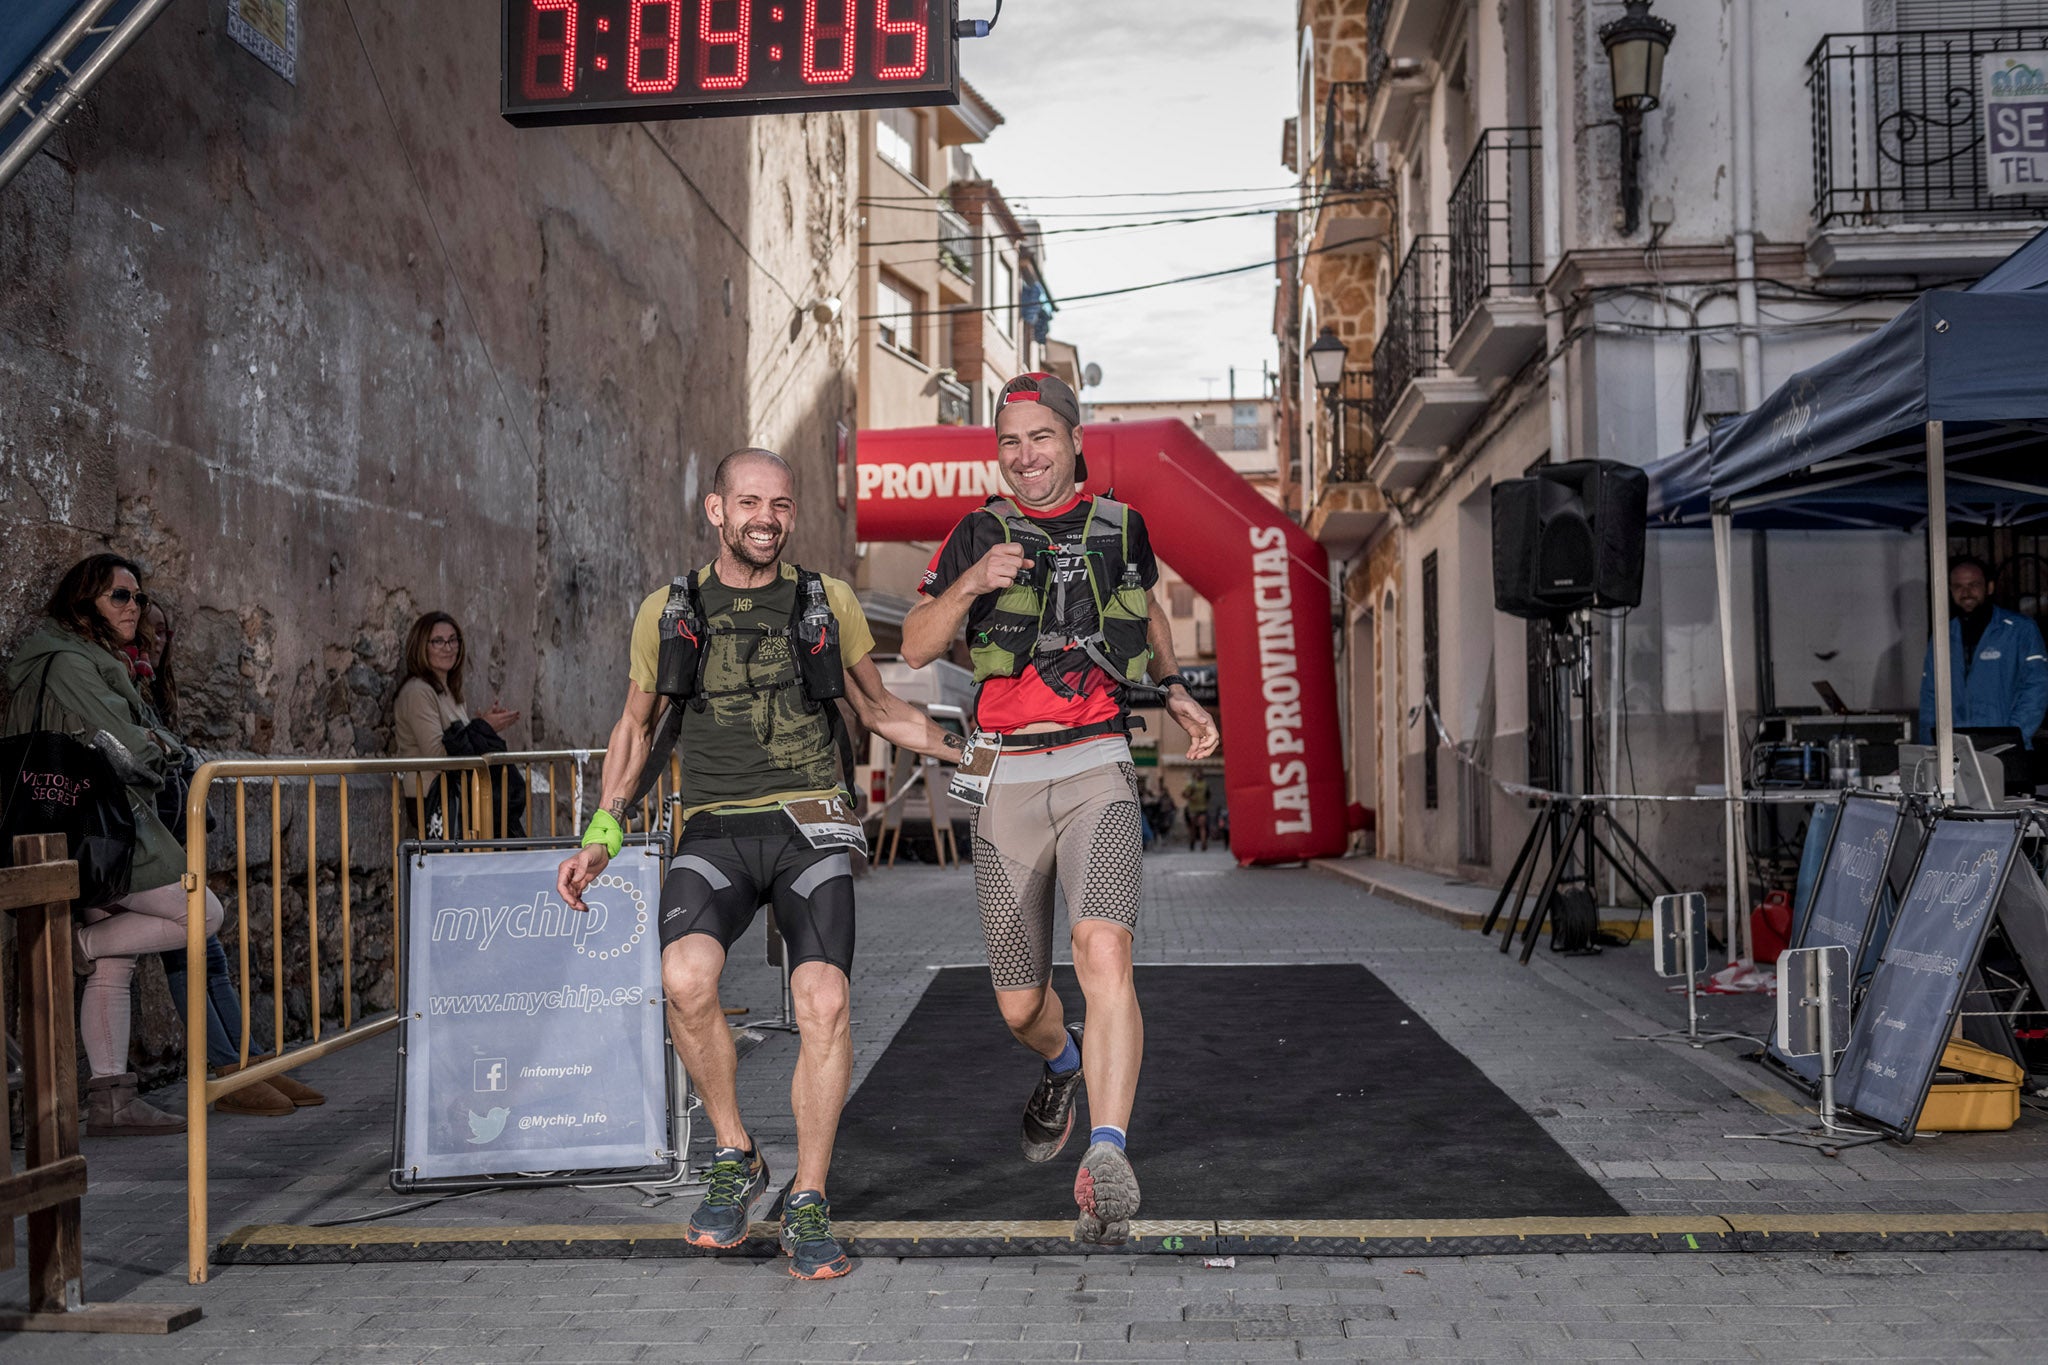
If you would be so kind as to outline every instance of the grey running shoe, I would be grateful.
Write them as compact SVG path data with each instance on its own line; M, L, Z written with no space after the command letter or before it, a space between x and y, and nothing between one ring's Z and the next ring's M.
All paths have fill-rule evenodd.
M1045 1162L1056 1156L1068 1140L1074 1123L1074 1102L1081 1086L1083 1071L1079 1066L1066 1075L1054 1075L1048 1066L1044 1069L1023 1113L1021 1129L1022 1153L1029 1162ZM1069 1024L1066 1029L1077 1047L1081 1046L1082 1024Z
M1129 1220L1139 1211L1140 1194L1136 1175L1124 1151L1107 1141L1092 1144L1082 1160L1075 1182L1075 1196L1079 1211L1074 1234L1080 1240L1111 1246L1123 1244L1129 1237Z
M744 1241L749 1228L753 1206L767 1188L769 1173L763 1156L735 1148L717 1148L707 1176L708 1191L689 1221L685 1240L699 1248L728 1249Z
M852 1268L851 1262L831 1232L829 1204L817 1190L791 1194L786 1204L779 1238L783 1253L791 1258L790 1273L795 1278L810 1280L830 1279L846 1275Z

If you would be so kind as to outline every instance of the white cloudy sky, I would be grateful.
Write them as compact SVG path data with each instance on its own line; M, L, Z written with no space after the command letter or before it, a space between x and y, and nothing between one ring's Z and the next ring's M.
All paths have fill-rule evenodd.
M1036 214L1048 229L1086 227L1280 204L1291 175L1279 162L1282 122L1293 110L1295 0L1007 0L993 35L961 43L963 74L1007 120L973 156L1019 212ZM1234 276L1062 307L1053 329L1104 370L1104 385L1086 395L1093 400L1201 398L1225 393L1228 367L1237 366L1239 393L1257 392L1260 362L1272 360L1273 272L1266 267ZM1272 259L1273 218L1261 213L1200 223L1103 232L1054 232L1046 241L1049 284L1056 299ZM1099 199L1057 197L1185 190L1234 191L1174 197ZM988 17L995 0L962 0L962 17Z

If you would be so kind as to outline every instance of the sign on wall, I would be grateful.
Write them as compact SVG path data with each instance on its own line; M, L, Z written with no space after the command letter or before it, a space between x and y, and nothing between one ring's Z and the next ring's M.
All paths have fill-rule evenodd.
M392 1184L399 1189L525 1172L673 1171L667 1058L656 925L662 861L657 849L640 844L621 851L585 895L586 912L565 905L555 891L562 848L411 854L406 860L405 988L399 1129Z
M1980 76L1984 102L1987 158L1987 189L1992 195L2048 194L2048 52L1986 53L1980 57Z
M295 83L298 42L298 0L228 0L227 18L229 35L289 82Z

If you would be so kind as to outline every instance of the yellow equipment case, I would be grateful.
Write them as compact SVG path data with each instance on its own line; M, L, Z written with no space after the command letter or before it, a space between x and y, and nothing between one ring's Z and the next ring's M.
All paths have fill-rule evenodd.
M2002 1131L2013 1127L2020 1113L2019 1089L2024 1076L2024 1068L2006 1057L1961 1039L1951 1039L1944 1048L1936 1076L1914 1128L1920 1131ZM1942 1080L1943 1073L1960 1073L1965 1080Z

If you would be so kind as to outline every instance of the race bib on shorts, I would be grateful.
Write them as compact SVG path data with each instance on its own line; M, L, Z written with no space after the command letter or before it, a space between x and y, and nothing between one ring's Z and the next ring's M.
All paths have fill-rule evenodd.
M844 797L836 795L831 797L807 799L788 802L782 808L807 843L814 849L854 849L866 856L868 848L863 828Z

